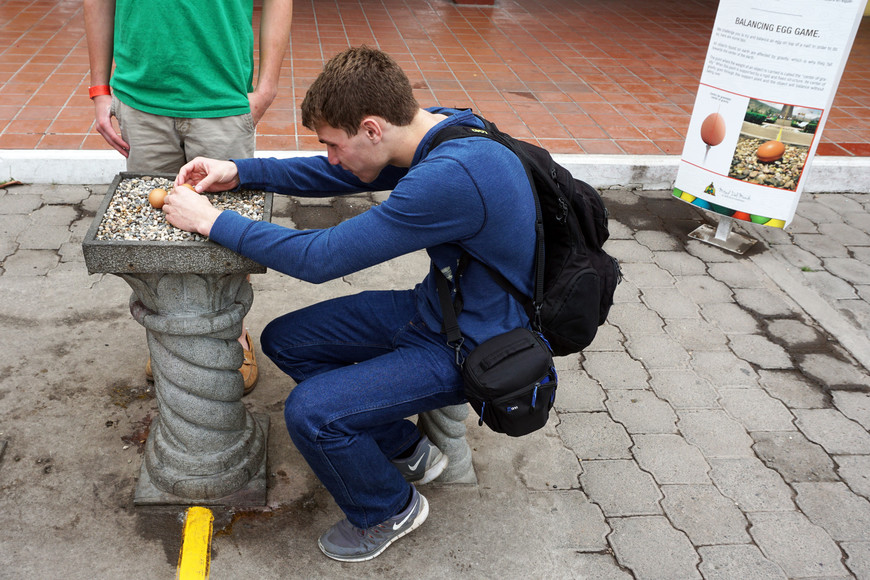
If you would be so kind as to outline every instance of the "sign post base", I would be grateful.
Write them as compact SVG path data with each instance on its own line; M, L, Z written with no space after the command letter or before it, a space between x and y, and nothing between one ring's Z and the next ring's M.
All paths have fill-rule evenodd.
M734 253L742 255L758 241L756 239L731 231L734 220L732 218L721 216L717 227L715 231L711 225L705 224L697 228L689 233L689 237L724 249Z

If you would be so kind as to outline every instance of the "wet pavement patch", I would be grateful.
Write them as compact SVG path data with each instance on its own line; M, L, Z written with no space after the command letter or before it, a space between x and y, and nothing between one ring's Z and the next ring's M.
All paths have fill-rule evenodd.
M327 205L303 205L297 199L290 204L285 216L277 211L273 215L279 217L290 217L298 229L323 229L332 227L346 220L361 214L373 206L372 201L368 197L351 196L333 200Z
M145 446L153 419L149 411L141 420L133 424L131 434L121 436L121 440L130 445L136 446L138 454L144 454Z
M835 380L829 377L816 376L805 371L807 357L825 356L845 366L854 365L855 361L840 349L835 338L802 313L774 314L758 312L745 306L739 306L758 323L759 333L773 343L785 349L798 372L806 379L826 393L836 390L861 390L862 386L851 380ZM610 214L611 223L616 221L630 229L634 235L645 230L665 232L684 244L689 241L688 234L701 224L711 222L715 217L690 205L675 200L667 196L639 196L630 203L622 199L608 199L607 191L601 192ZM786 340L778 334L777 328L789 324L803 325L813 330L802 340ZM754 255L770 251L768 245L761 240L740 257L723 251L738 261L745 260ZM750 236L761 239L756 232L746 228ZM753 369L765 368L752 363Z
M109 387L111 403L119 407L126 409L131 402L138 401L148 400L155 398L154 386L150 383L138 386L132 386L125 382L113 384Z
M135 512L136 516L136 529L139 536L147 541L157 541L162 544L167 561L174 569L177 564L179 552L182 545L182 532L186 508L174 507L153 507L143 508L139 507Z

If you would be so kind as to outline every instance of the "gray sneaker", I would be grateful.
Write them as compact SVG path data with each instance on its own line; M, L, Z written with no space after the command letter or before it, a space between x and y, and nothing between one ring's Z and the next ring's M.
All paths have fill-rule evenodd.
M361 529L354 526L346 519L337 523L320 537L318 544L323 553L332 559L345 562L359 562L373 559L394 542L418 527L427 519L429 510L427 500L412 486L412 497L410 505L400 513L382 523L367 529Z
M422 485L430 482L439 476L448 465L448 457L423 434L410 457L392 460L393 465L398 469L406 481Z

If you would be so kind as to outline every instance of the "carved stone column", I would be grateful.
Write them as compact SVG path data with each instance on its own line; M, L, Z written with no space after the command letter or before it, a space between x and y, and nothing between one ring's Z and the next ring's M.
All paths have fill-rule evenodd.
M245 316L254 298L247 274L265 272L265 267L209 241L163 241L95 240L96 232L120 180L133 175L122 173L114 181L82 245L89 273L111 273L124 279L134 290L129 304L132 315L146 330L159 413L150 430L134 501L138 505L170 504L265 505L266 495L266 458L269 416L251 414L241 400L245 383L239 370L245 356L238 341ZM267 194L263 218L268 221L271 211L271 194Z
M438 409L421 414L418 419L419 426L425 432L432 442L448 456L449 460L448 466L442 474L436 481L446 483L477 483L476 475L473 468L471 449L465 438L466 430L465 420L468 416L470 407L466 404L462 404Z
M226 496L239 490L254 477L265 457L265 434L241 401L244 384L239 369L243 360L243 350L237 339L242 331L242 321L251 305L253 295L245 274L215 275L181 274L120 275L135 290L129 305L134 318L146 328L159 409L146 445L144 463L151 483L158 489L184 498L209 500Z

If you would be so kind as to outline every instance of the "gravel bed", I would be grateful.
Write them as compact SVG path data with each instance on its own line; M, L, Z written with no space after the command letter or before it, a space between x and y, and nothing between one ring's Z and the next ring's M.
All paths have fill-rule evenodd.
M173 185L171 180L161 177L147 177L127 178L119 182L98 229L95 239L100 240L167 241L203 241L208 239L198 234L187 232L172 226L166 221L162 210L153 208L148 201L148 194L157 187L170 191ZM215 207L236 212L253 220L262 220L266 195L261 191L241 191L205 194Z

